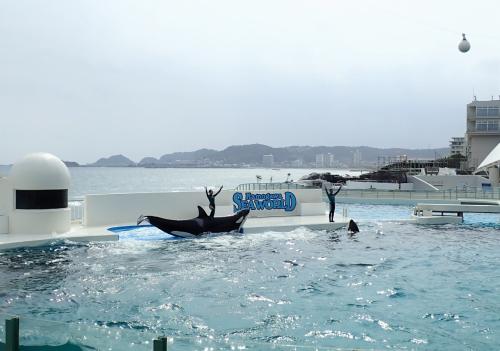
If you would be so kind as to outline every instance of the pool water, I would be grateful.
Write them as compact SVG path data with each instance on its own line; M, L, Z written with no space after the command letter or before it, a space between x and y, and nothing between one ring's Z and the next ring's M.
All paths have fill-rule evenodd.
M396 222L409 217L412 209L403 206L345 205L359 224L361 232L351 237L343 229L335 232L313 231L301 228L285 233L270 232L255 234L213 235L197 239L167 240L170 236L148 226L122 231L118 242L81 244L65 243L42 248L28 248L0 253L0 312L25 316L34 327L25 338L27 343L52 345L70 343L83 349L122 350L152 350L151 338L167 334L170 338L169 350L240 349L265 350L274 347L285 350L330 348L455 350L459 349L496 350L500 342L500 228L497 215L469 215L462 226L421 226Z

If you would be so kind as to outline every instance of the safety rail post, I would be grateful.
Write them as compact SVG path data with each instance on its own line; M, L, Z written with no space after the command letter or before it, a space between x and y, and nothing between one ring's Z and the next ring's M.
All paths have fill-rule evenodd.
M5 320L5 339L6 351L19 351L19 318L17 317Z
M165 337L161 337L156 339L153 341L153 351L167 351L167 343L168 339Z

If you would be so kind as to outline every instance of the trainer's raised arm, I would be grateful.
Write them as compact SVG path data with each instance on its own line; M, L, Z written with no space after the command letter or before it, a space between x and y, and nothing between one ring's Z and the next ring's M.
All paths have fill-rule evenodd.
M340 191L342 188L342 184L339 184L339 189L333 194L336 195L340 192Z
M223 188L223 185L221 185L221 186L217 192L216 192L214 196L216 196L220 193Z

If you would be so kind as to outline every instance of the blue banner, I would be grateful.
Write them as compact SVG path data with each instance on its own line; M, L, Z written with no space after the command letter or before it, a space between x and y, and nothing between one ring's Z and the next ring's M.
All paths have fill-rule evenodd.
M246 209L255 210L283 210L287 212L293 211L296 207L297 202L295 194L291 192L279 193L267 193L263 194L259 193L255 194L250 192L244 194L240 192L233 193L233 210L236 212Z

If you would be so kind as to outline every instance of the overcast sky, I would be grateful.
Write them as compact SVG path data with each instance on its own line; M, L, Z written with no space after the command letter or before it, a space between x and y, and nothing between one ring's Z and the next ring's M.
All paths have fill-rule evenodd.
M48 151L68 161L93 162L99 157L122 153L137 161L146 156L156 156L175 151L189 151L204 147L220 149L233 144L262 143L273 146L302 145L333 145L422 148L447 146L450 137L463 135L465 130L465 107L475 93L479 99L497 99L500 92L500 34L498 30L499 1L375 0L371 1L293 0L240 1L236 0L176 1L76 0L0 1L0 163L11 163L31 151ZM470 53L460 53L457 48L462 32L467 33L472 46Z

